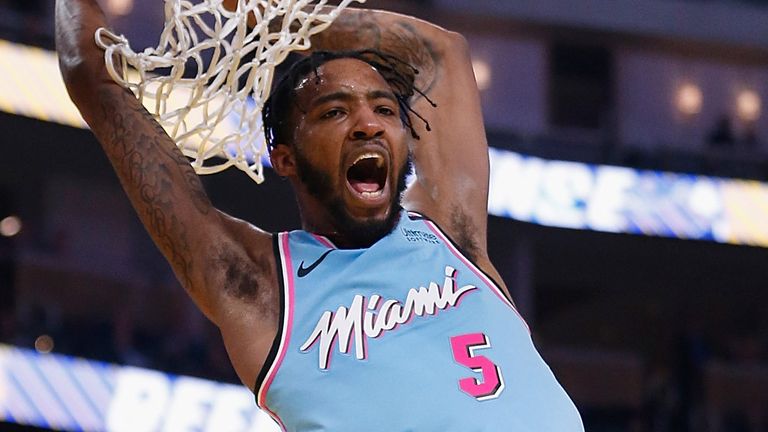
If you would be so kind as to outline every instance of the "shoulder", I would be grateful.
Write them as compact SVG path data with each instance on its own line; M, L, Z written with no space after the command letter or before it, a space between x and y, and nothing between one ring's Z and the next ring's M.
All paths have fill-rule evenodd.
M484 245L486 244L478 239L479 229L466 214L462 211L461 207L457 207L445 217L433 211L419 209L407 210L408 214L411 219L422 219L433 225L454 247L465 256L474 262L477 262L486 256Z
M447 219L444 225L432 218L429 211L425 213L413 210L408 211L410 218L421 219L432 225L445 240L462 255L478 268L503 290L509 299L513 298L500 274L488 256L484 239L477 239L478 227L474 226L471 220L460 212L456 212L451 218Z

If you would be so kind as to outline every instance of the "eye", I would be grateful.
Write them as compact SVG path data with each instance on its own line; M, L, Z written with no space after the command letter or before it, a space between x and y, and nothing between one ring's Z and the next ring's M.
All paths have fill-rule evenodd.
M345 113L344 112L343 110L339 108L334 108L325 112L321 117L323 119L331 119L339 116Z
M387 116L395 115L395 111L391 108L388 106L380 106L376 108L377 113Z

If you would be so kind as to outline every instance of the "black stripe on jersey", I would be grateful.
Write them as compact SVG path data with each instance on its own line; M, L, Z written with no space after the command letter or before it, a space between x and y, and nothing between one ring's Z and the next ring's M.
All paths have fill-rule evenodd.
M282 267L282 260L279 247L279 236L276 232L273 236L273 251L275 255L275 259L279 293L279 320L278 329L269 352L261 369L257 377L253 391L256 397L258 406L258 393L266 376L275 360L281 343L283 330L285 309L285 291Z
M510 298L510 294L506 290L502 289L502 285L498 283L499 282L486 272L466 253L463 250L443 228L429 217L413 211L409 211L408 213L410 220L424 220L432 222L435 226L456 249L462 255L480 272L496 285L496 287L513 306L515 305L514 301Z
M411 211L407 211L407 215L411 221L428 219L424 216L416 212Z

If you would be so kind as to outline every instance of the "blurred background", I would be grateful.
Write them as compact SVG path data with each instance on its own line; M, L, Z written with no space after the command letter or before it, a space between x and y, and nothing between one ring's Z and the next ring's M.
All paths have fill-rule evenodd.
M492 153L489 248L543 355L581 410L587 431L677 431L768 432L768 118L768 0L402 0L368 4L413 14L464 34L470 42ZM218 406L234 406L226 383L238 384L217 332L190 303L136 217L97 143L72 109L62 89L53 56L53 0L0 0L0 345L0 430L102 430L106 421L113 430L270 430L247 395L225 429ZM269 173L260 187L238 171L203 178L213 202L223 210L272 231L297 228L299 220L289 186ZM102 0L116 30L127 35L136 51L155 44L163 25L163 5L158 0ZM143 419L142 426L118 427L130 417ZM179 410L200 407L195 415L177 419Z

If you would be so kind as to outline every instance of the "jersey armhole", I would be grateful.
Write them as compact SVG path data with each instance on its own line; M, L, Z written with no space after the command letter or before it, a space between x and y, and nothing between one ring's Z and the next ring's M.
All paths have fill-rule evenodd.
M280 325L277 334L264 365L258 376L254 388L256 403L263 411L270 415L283 431L287 430L279 415L267 406L267 394L279 370L291 340L292 326L293 322L294 290L292 261L289 245L289 233L273 234L273 245L280 288L280 302L281 306L280 319Z
M258 400L258 393L263 383L265 378L275 361L282 339L284 329L285 309L285 286L283 274L283 265L279 247L279 234L272 234L273 240L273 252L275 256L276 269L279 288L279 323L277 331L269 352L261 369L258 375L254 387L252 389Z
M526 328L530 331L528 324L517 309L516 305L509 295L494 278L480 268L474 261L461 251L461 249L451 237L435 222L428 217L419 213L412 211L408 211L408 215L411 220L420 220L426 224L436 235L444 240L455 255L464 262L471 269L477 272L478 276L482 279L486 279L486 282L496 293L504 303L512 309L522 321Z
M408 215L411 220L421 220L429 223L437 229L456 251L460 253L462 257L494 284L497 289L504 294L504 298L514 305L514 303L505 291L500 288L501 286L496 279L481 269L472 259L467 256L453 239L434 221L428 217L417 212L412 211L408 211Z

